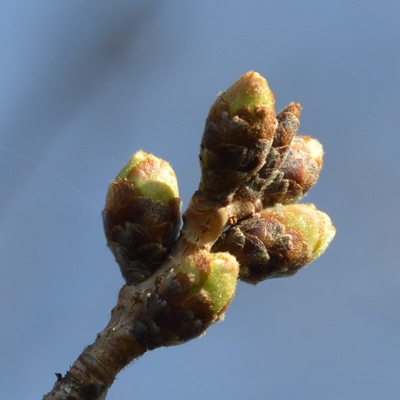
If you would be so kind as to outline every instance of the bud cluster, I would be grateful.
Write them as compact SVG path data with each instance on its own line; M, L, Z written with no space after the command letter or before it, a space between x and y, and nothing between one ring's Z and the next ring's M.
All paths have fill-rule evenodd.
M274 105L274 96L265 79L257 73L250 71L237 80L228 90L220 94L210 109L200 147L201 178L198 190L194 193L185 212L182 216L177 180L172 167L165 161L143 151L136 152L109 186L102 217L107 244L116 259L126 284L120 290L116 307L112 310L110 321L91 346L87 346L64 377L57 373L57 383L45 399L104 398L119 371L149 350L162 346L178 345L201 335L214 323L222 319L234 296L238 279L253 284L271 278L291 276L325 252L336 232L328 216L310 204L296 204L316 182L322 165L323 148L319 142L307 136L297 136L301 107L299 103L291 103L276 116Z
M322 166L323 149L319 142L307 136L297 136L301 107L298 103L292 103L276 116L274 105L274 96L265 79L255 72L248 72L218 97L212 106L207 118L200 148L201 181L183 216L184 224L177 239L181 219L178 186L174 172L168 163L142 151L137 152L110 185L103 214L104 227L108 245L114 256L128 285L137 287L137 295L143 303L139 321L132 332L143 348L149 349L181 343L200 335L213 323L223 318L225 312L233 297L238 279L255 284L267 278L290 276L322 254L333 238L335 231L329 217L311 205L295 204L315 184Z

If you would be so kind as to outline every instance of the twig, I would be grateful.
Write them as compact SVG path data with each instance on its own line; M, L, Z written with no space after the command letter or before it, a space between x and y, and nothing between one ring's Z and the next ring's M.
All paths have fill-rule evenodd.
M208 116L201 144L200 160L202 175L199 190L195 192L183 217L184 225L176 239L181 221L178 188L174 172L168 163L142 151L136 152L109 187L103 219L107 243L115 257L126 283L120 291L117 304L111 313L111 320L92 345L87 346L64 377L59 374L51 392L44 396L43 400L104 400L117 374L125 367L147 351L163 346L182 344L201 335L214 323L222 319L234 295L238 279L255 284L267 278L290 276L322 254L334 237L335 230L328 216L311 205L295 204L316 182L322 165L322 146L314 139L295 135L298 129L301 106L293 102L276 117L273 95L265 79L255 72L248 72L217 98Z

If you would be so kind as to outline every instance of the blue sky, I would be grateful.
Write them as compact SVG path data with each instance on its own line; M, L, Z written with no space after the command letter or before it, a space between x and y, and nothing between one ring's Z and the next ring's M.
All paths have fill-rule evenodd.
M331 216L338 233L327 253L293 278L266 281L255 287L241 283L224 322L214 325L205 336L182 346L151 351L121 373L109 392L108 400L137 398L196 399L364 399L397 399L400 394L400 346L400 269L399 265L400 209L400 174L398 108L400 93L399 1L221 1L61 1L2 1L0 17L0 206L0 398L21 400L39 398L53 386L56 372L64 373L83 350L105 326L123 280L105 243L100 216L108 184L134 151L142 149L170 161L177 174L185 207L199 180L198 151L205 118L214 98L247 70L256 70L266 77L275 95L278 111L292 100L303 104L300 133L316 137L325 147L325 164L319 180L306 199Z

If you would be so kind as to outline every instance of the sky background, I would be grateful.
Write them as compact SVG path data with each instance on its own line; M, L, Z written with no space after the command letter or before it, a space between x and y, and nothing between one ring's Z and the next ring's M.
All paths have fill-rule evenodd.
M109 392L108 400L143 398L240 400L245 399L311 400L398 399L400 395L400 263L400 166L399 109L400 87L400 2L394 1L221 1L11 1L2 0L0 18L0 399L37 400L53 386L56 371L64 374L82 350L105 327L123 281L103 237L101 214L108 184L135 150L142 149L170 161L177 174L185 208L199 181L198 150L206 115L216 96L249 69L265 75L275 95L278 111L294 100L303 106L300 133L313 136L324 144L325 160L320 179L306 199L331 216L338 234L325 255L292 278L267 281L255 286L240 283L224 322L212 326L204 337L184 345L152 351L121 372Z

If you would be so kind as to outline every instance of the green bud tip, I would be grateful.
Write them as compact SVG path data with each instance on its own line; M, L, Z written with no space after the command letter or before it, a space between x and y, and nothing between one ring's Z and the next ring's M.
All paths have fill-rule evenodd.
M206 251L200 251L200 252L185 259L182 264L177 267L175 271L176 274L183 273L187 274L191 277L192 285L189 294L194 294L202 292L209 297L212 303L214 311L217 315L223 313L230 303L235 293L239 270L239 265L235 257L226 252L222 253L209 253Z
M313 261L323 254L335 236L336 230L331 221L328 215L316 209L316 207L312 204L294 204L285 206L286 216L286 223L288 226L298 230L305 236L309 243L311 251L311 258L310 262Z
M250 107L251 111L254 112L255 104L274 108L274 97L272 92L269 87L268 82L258 73L253 71L249 71L240 78L226 91L222 95L222 96L228 104L230 115L232 115L242 108L246 106Z
M115 180L121 180L126 179L135 185L143 197L150 197L154 200L159 200L167 202L175 198L179 197L178 185L175 173L170 164L165 161L141 150L133 154L130 160L121 170Z

